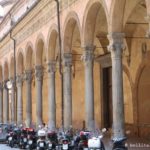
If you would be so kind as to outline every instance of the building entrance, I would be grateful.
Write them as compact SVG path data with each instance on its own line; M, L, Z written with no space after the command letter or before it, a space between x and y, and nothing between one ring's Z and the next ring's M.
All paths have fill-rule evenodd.
M108 68L103 68L103 123L104 127L109 128L113 127L112 126L112 67L106 67Z

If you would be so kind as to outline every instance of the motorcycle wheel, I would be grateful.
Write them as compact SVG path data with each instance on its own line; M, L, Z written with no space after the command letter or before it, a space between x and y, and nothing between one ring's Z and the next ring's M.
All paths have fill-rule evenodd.
M10 143L10 147L13 148L14 146L14 142L12 140Z
M105 148L103 142L101 142L101 150L105 150Z

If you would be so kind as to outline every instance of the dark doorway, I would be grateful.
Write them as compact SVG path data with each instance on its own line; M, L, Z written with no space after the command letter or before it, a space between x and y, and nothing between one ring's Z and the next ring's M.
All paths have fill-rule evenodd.
M103 122L104 127L109 128L113 127L112 126L112 67L109 67L101 69L103 70Z

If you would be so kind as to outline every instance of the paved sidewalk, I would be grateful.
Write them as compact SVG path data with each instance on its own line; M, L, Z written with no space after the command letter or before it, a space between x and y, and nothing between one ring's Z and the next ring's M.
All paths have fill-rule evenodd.
M150 141L147 141L149 140L133 137L129 137L126 143L126 144L128 148L128 150L150 150ZM106 150L111 150L112 148L112 142L110 140L110 136L106 135L103 140L104 142L104 143Z

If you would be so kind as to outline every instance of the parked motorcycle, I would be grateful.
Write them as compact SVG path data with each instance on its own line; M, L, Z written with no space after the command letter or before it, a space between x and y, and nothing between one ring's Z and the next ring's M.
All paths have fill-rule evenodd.
M21 128L21 133L19 143L19 148L21 149L25 149L27 145L28 142L27 137L27 132L28 128L23 128L22 130Z
M48 139L47 144L47 149L50 150L56 149L56 147L58 144L57 133L54 131L48 131L47 136L47 141Z
M46 131L42 129L41 128L38 132L38 137L37 146L37 150L46 150L47 149L46 136Z
M20 135L20 129L16 127L16 129L15 127L13 131L9 136L8 141L8 145L12 148L16 145L20 144L19 143Z
M102 129L102 130L100 133L98 130L93 132L92 134L91 132L91 136L88 140L88 146L89 150L105 150L104 144L103 144L102 140L104 132L106 132L106 128Z
M28 142L26 148L27 146L27 149L31 150L36 148L36 144L37 138L36 133L33 128L28 128L27 137Z
M127 138L125 137L126 138L117 139L113 139L113 146L112 150L127 150L127 147L125 146L125 142Z
M90 132L88 131L81 131L77 137L75 141L75 144L78 149L79 150L88 150L88 137Z

